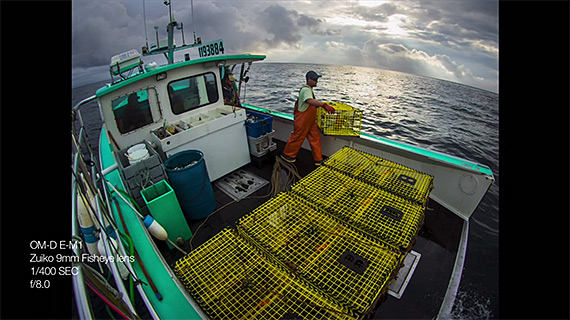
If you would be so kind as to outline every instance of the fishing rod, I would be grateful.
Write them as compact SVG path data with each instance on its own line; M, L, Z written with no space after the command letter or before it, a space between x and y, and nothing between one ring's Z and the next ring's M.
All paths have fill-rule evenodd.
M151 277L142 261L138 252L134 246L133 244L134 253L135 257L139 263L140 266L155 295L159 301L163 301L163 297L158 290L154 282ZM128 228L124 220L120 207L116 198L113 198L113 200L117 209L121 221L125 230L126 234L130 237L130 232L129 234Z

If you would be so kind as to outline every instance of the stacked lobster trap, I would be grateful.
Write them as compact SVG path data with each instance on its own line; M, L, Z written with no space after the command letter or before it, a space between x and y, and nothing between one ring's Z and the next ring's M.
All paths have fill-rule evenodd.
M324 135L356 136L360 136L363 115L362 111L343 103L328 101L330 102L324 102L335 109L334 113L330 114L322 108L317 108L317 124Z
M425 204L433 183L432 176L361 151L345 147L325 161L322 166L296 183L290 192L281 193L237 221L235 230L226 229L176 263L175 273L206 314L213 318L298 319L356 319L365 317L386 294L389 283L397 275L406 255L411 249L423 222Z

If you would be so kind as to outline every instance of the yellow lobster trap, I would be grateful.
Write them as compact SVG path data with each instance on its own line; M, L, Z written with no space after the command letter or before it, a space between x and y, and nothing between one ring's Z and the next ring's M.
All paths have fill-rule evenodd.
M369 183L375 186L415 202L425 205L433 186L433 176L423 173L419 171L365 152L349 147L344 147L324 162L324 165L335 169L341 172Z
M328 113L322 108L317 108L317 122L318 126L325 135L360 136L363 113L359 110L343 103L331 102L325 102L336 110L332 115Z
M423 222L424 214L424 207L393 194L377 188L367 183L344 174L326 166L322 166L305 177L292 187L292 192L317 205L333 215L376 238L401 250L405 251L411 248Z
M239 233L256 244L269 255L275 257L275 261L296 274L301 279L318 287L337 301L355 312L360 316L372 310L379 298L385 294L390 280L396 276L404 256L402 252L378 241L310 205L304 200L290 193L282 193L238 221L237 226Z
M330 299L295 279L278 267L270 262L251 245L228 228L226 228L201 246L176 262L174 271L190 294L209 317L215 319L355 319L354 314L346 310Z

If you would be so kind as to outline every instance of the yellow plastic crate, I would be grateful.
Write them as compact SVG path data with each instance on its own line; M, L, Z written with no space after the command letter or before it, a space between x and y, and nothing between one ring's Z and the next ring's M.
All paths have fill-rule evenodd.
M402 252L378 241L311 206L305 201L290 193L282 193L238 221L237 226L240 234L250 238L252 243L256 243L270 255L275 256L282 266L296 273L299 279L303 279L317 286L336 300L354 310L357 314L362 315L371 310L380 297L385 294L390 280L397 274L404 255Z
M326 211L374 237L401 250L405 251L411 248L424 219L424 207L398 196L375 187L367 183L351 177L326 166L322 166L305 177L292 187L292 191L312 203L321 207Z
M231 230L226 228L201 246L176 262L174 270L177 276L202 309L212 319L284 319L288 318L313 319L354 319L354 314L345 310L333 301L298 281L276 266L268 262L265 257Z
M317 108L317 122L318 126L325 135L360 136L362 119L363 114L360 110L345 104L334 102L324 102L326 103L335 109L335 113L331 114L327 113L323 108Z
M348 147L344 147L325 161L324 165L335 169L341 172L362 180L380 188L398 195L409 200L425 205L433 186L433 176L374 155Z

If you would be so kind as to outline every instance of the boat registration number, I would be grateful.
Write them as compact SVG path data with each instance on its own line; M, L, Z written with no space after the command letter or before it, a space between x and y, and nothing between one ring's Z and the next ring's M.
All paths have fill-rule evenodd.
M206 57L224 54L224 50L223 41L221 40L216 40L218 41L211 42L198 47L199 58L200 57Z

